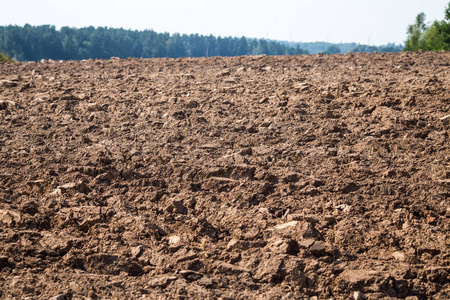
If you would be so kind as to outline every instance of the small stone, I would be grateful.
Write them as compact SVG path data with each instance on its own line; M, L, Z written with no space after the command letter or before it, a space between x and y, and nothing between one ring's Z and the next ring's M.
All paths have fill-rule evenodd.
M173 235L175 236L171 236L167 239L169 240L169 244L174 245L178 244L181 240L180 236L179 236Z
M57 189L60 189L62 193L63 191L73 189L81 193L87 194L91 192L91 189L85 184L83 180L79 180L78 182L74 182L68 183L58 187ZM57 193L55 189L52 193ZM47 195L50 196L50 194Z
M259 100L259 104L263 104L269 102L269 98L267 97L263 97L263 98Z
M402 262L405 262L407 260L407 256L404 252L398 251L397 251L392 254L392 256L393 256L395 260Z
M59 188L54 189L52 192L51 192L45 195L49 198L57 197L62 196L62 190Z
M65 300L65 296L64 294L60 294L55 296L54 296L48 300Z
M367 300L367 298L363 293L359 291L355 291L353 294L353 296L354 300Z
M315 240L316 239L309 238L311 239L305 239L301 240L298 242L298 246L301 248L309 248L314 244Z
M131 250L131 254L133 258L137 258L142 252L143 251L143 247L144 246L140 245L136 247L135 247Z
M283 230L289 228L295 227L297 226L299 222L297 221L292 221L290 222L278 225L275 228L278 230Z
M312 252L315 255L322 255L324 254L326 249L326 245L323 242L317 241L310 247L311 254Z

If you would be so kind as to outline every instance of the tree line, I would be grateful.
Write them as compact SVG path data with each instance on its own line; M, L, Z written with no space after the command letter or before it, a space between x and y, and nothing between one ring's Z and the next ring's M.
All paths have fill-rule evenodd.
M326 54L332 54L354 52L364 52L371 53L376 52L380 53L385 52L400 52L404 45L391 43L384 45L377 46L373 45L369 45L354 43L340 43L336 44L325 42L285 42L290 46L298 46L302 49L306 50L311 54L323 53Z
M421 49L425 51L431 51L450 50L450 2L445 10L445 19L440 21L434 21L430 26L425 23L426 16L423 12L417 15L416 19L414 24L408 26L407 33L407 40L404 49L406 51L417 51Z
M187 35L163 33L158 33L152 30L137 31L104 27L92 27L79 28L63 27L59 30L50 25L34 26L28 24L24 26L0 26L0 50L21 61L36 61L41 59L68 60L77 60L93 58L106 59L113 57L143 57L147 58L160 57L193 57L255 55L265 54L270 55L286 55L309 54L298 46L290 46L274 41L259 39L205 36L196 34Z

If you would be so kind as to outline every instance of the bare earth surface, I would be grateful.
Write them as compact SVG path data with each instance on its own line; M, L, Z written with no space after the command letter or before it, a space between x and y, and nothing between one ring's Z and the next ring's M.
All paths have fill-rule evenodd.
M442 299L450 299L450 115L450 52L428 53L322 55L287 57L266 57L101 60L5 64L0 65L0 299L133 299L137 298L260 299Z

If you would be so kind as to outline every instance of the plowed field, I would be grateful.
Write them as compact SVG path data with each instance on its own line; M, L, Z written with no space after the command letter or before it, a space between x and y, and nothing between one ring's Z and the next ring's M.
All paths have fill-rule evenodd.
M319 55L312 56L103 60L26 62L0 65L0 298L5 299L229 299L450 299L450 52L426 53Z

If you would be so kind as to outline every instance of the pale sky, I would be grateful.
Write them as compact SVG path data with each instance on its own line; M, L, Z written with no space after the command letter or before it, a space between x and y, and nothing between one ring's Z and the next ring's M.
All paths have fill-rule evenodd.
M0 25L40 25L47 24L54 25L58 28L65 26L73 27L100 26L129 29L152 29L157 32L182 33L197 33L205 35L263 38L299 42L307 42L322 41L335 43L344 42L354 42L363 44L380 45L388 43L403 43L406 39L407 25L414 23L417 13L425 12L427 22L444 19L444 11L450 0L280 0L274 1L262 0L254 1L234 0L220 1L192 0L188 1L176 0L145 1L133 0L99 0L79 0L75 1L53 0L0 0Z

